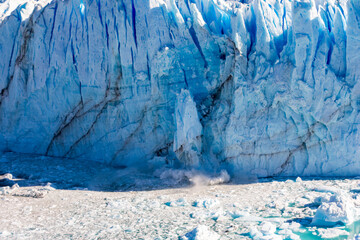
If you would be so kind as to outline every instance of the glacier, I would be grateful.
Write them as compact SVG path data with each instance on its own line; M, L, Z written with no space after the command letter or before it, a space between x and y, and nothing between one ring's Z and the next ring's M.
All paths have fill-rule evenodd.
M360 91L359 70L360 54L360 2L356 0L251 0L244 1L204 0L0 0L0 152L11 152L90 160L120 166L146 168L154 158L160 166L195 168L215 172L226 170L233 176L357 176L360 171L360 135L359 131Z

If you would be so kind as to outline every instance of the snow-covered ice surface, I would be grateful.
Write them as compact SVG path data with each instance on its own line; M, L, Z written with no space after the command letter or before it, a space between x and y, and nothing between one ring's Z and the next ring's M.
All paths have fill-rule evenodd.
M360 47L358 17L360 13L359 0L257 0L249 1L201 0L38 0L0 0L0 152L13 152L91 160L115 165L140 168L181 166L220 171L224 169L233 177L304 176L356 176L360 171L359 125L360 93L359 71Z
M234 239L354 239L360 232L359 212L360 206L360 179L308 179L264 178L241 184L232 181L222 185L203 185L192 182L183 174L183 181L171 180L170 173L162 177L134 170L105 167L99 168L98 163L86 164L69 159L59 159L53 158L7 154L1 159L0 170L0 239L194 239L199 240ZM330 222L332 227L324 226L324 222Z

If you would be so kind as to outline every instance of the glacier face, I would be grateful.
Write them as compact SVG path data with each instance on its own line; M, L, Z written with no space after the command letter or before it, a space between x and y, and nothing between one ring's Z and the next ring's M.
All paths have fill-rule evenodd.
M360 58L360 2L356 0L264 0L242 1L207 0L31 0L1 0L0 5L0 152L8 151L93 160L119 165L145 167L150 159L163 157L165 164L215 170L226 169L234 176L345 176L358 175L360 168L360 136L358 129L360 102L359 64Z

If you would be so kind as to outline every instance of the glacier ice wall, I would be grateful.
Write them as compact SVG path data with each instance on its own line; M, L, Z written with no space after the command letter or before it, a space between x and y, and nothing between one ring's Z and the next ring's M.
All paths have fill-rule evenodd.
M264 0L242 1L207 0L33 0L0 0L0 152L8 151L93 160L119 165L145 167L150 159L163 157L165 164L217 170L226 169L234 176L248 175L265 176L351 176L360 173L360 134L358 130L360 103L360 37L360 2L356 0Z

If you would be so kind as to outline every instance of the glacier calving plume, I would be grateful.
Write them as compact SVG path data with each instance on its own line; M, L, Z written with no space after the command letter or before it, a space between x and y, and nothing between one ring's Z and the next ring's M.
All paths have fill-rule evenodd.
M163 164L219 171L225 169L233 176L354 176L360 172L360 135L359 131L360 91L360 23L360 0L262 0L244 1L206 0L31 0L0 0L0 152L7 151L92 160L131 167L145 167L153 159L164 159Z

